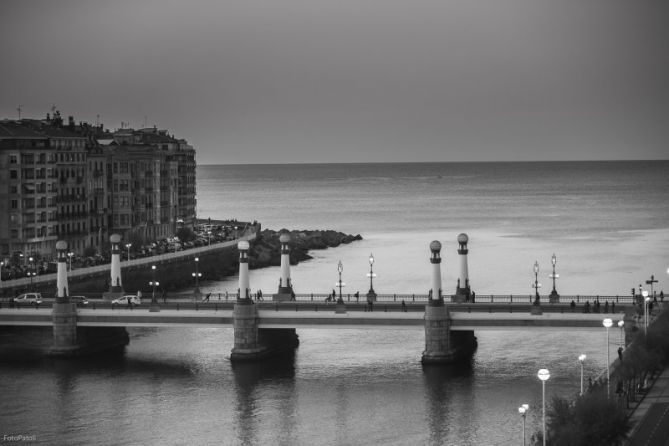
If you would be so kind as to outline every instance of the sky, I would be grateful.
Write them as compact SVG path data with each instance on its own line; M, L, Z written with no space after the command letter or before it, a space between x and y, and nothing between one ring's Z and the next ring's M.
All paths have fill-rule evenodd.
M199 164L362 162L414 162L667 159L669 155L669 2L665 0L262 0L0 0L0 119L22 117L42 118L55 104L63 116L73 115L76 121L101 122L113 130L126 121L133 128L157 125L194 145Z

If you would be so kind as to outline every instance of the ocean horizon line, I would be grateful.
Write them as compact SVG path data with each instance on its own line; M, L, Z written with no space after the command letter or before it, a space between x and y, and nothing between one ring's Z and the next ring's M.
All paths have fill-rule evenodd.
M209 167L262 166L357 166L380 165L434 165L438 164L449 165L478 164L480 165L503 164L553 164L557 165L578 164L595 164L608 163L612 164L633 163L644 163L669 162L669 159L636 159L632 160L628 159L622 160L612 159L610 160L554 160L490 161L395 161L373 162L307 162L273 163L218 163L214 164L198 163L199 167Z

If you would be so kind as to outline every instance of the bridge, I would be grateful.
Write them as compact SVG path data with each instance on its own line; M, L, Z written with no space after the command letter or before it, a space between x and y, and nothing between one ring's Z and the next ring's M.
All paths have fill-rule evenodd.
M579 295L568 303L550 298L542 301L539 296L475 296L471 292L468 277L462 274L455 295L444 297L441 287L440 262L440 242L431 242L432 287L427 295L408 294L368 295L361 299L341 296L333 303L335 296L312 294L294 294L290 278L287 234L281 234L281 276L278 291L270 300L253 300L249 283L248 262L249 242L244 240L238 243L239 257L239 293L230 300L205 302L173 301L160 303L155 299L136 306L114 305L108 300L94 300L81 309L67 297L66 242L60 240L56 246L58 254L57 295L53 301L45 302L36 307L0 306L0 326L53 327L54 343L50 353L61 356L75 356L84 352L101 350L127 344L129 338L124 327L232 327L234 334L234 346L230 358L234 361L259 360L299 345L295 329L323 328L330 329L423 329L425 333L425 349L422 356L423 363L447 363L456 361L472 352L476 346L474 330L601 330L603 318L622 319L634 309L633 297L596 296L591 309ZM112 235L112 279L120 276L120 237ZM459 237L460 253L466 253L466 241ZM624 328L630 330L634 319L628 316Z

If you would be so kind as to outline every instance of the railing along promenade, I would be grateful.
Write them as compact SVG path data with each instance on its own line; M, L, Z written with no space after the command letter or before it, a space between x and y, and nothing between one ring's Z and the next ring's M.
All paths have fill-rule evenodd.
M226 248L236 248L238 242L243 240L248 241L252 240L256 238L256 233L252 232L230 241L216 243L200 247L191 248L184 250L128 260L121 262L121 268L148 266L152 264L171 261L184 258L206 254L206 253ZM0 284L2 288L22 287L36 284L44 282L55 282L57 278L57 273L49 273L35 276L31 278L27 277L7 280L3 280ZM106 264L74 269L68 272L68 278L70 279L109 272L111 268L111 262ZM94 293L99 295L105 290Z

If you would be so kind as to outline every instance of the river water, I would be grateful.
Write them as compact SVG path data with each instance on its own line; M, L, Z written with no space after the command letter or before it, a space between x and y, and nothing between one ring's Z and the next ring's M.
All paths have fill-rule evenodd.
M522 423L516 408L528 402L527 433L541 428L541 385L535 374L540 367L551 371L546 394L575 395L579 390L580 371L577 356L586 353L585 377L595 377L605 369L607 338L603 331L478 331L479 347L470 363L452 367L422 367L419 360L425 341L422 330L297 330L301 343L293 358L264 364L233 366L228 359L233 342L231 329L132 329L130 345L120 354L71 361L48 359L18 346L0 348L0 435L32 435L38 444L196 444L369 445L382 444L514 445L520 443ZM342 247L312 252L315 259L290 268L297 293L329 292L337 279L337 261L344 263L345 292L367 291L368 254L375 254L376 292L425 292L430 285L429 241L441 240L444 289L454 288L457 274L457 233L466 232L470 238L469 266L472 288L479 294L530 294L535 259L541 266L542 293L549 292L548 268L553 252L558 257L558 291L564 294L625 294L654 273L660 290L666 281L669 216L667 162L590 163L530 163L242 166L199 166L198 171L198 216L255 220L272 229L334 229L362 235L365 240ZM278 283L278 267L251 271L251 287L270 295ZM238 288L235 277L219 282L203 282L203 291L221 292ZM614 357L619 336L613 330L609 346Z

